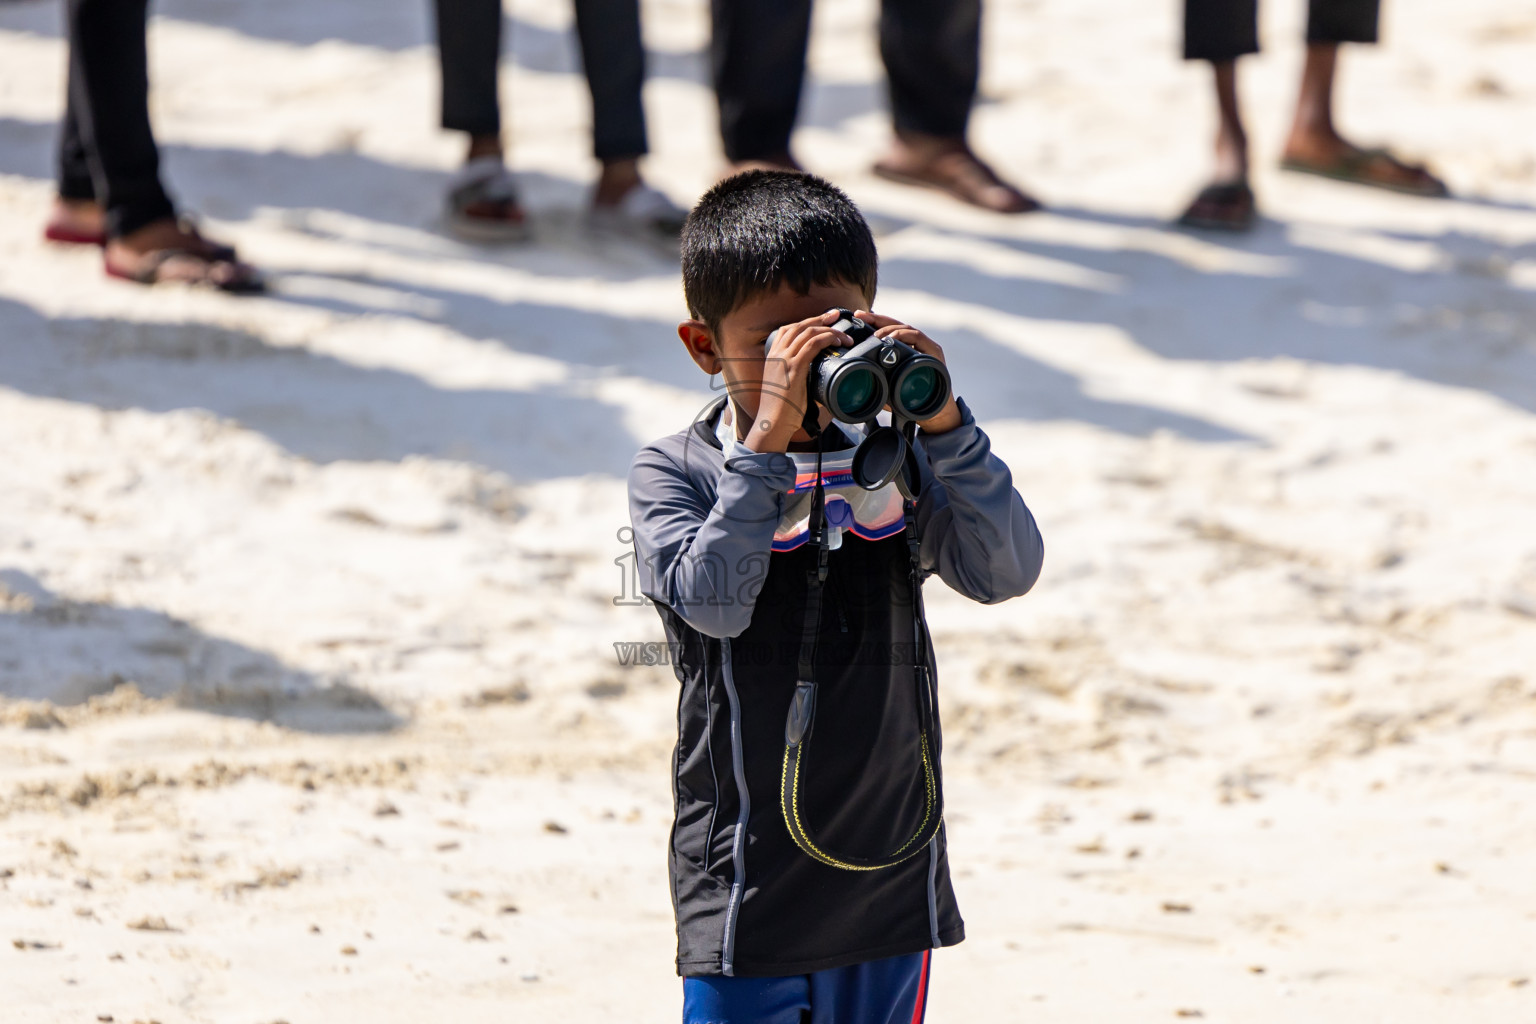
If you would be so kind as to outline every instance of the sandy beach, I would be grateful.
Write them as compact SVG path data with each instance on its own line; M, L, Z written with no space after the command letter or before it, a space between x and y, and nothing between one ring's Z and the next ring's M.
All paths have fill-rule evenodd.
M685 313L674 252L588 229L589 111L567 2L510 0L502 82L511 157L535 224L532 243L489 249L448 238L438 214L463 141L437 128L437 75L426 1L163 0L152 7L152 109L173 194L272 276L272 291L254 299L108 281L95 251L43 243L65 74L59 3L0 2L0 1017L7 1023L284 1024L677 1021L681 1002L665 863L677 682L668 664L623 664L625 645L664 639L655 611L632 599L624 473L638 446L685 425L715 394L672 333ZM1243 65L1263 223L1247 237L1197 235L1169 226L1206 174L1213 121L1205 67L1179 62L1179 5L1074 0L988 0L977 149L1047 202L1045 213L1003 218L870 175L890 130L870 0L820 0L797 153L860 202L882 254L877 308L929 331L1044 532L1046 570L1031 595L983 608L931 581L926 593L941 672L950 853L968 940L935 956L930 1021L1530 1024L1536 1017L1536 78L1536 12L1496 0L1387 0L1383 45L1345 53L1339 115L1346 132L1435 164L1458 198L1426 201L1274 170L1294 96L1304 4L1266 0L1262 54ZM645 0L651 181L685 205L721 170L703 0Z

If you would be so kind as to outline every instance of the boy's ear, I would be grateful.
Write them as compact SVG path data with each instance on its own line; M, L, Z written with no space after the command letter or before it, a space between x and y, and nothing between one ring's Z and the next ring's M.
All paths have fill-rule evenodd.
M723 361L717 347L714 333L704 321L691 319L678 324L678 334L690 356L699 367L707 373L714 374L721 371Z

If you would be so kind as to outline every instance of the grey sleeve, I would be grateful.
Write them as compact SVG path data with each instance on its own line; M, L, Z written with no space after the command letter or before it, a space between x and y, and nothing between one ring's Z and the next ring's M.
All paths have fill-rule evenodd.
M750 624L758 592L767 574L774 536L787 492L794 483L794 461L781 453L755 453L737 444L728 454L712 500L668 454L653 447L642 450L632 464L627 483L641 594L672 609L696 630L713 637L735 637Z
M979 602L991 605L1028 592L1038 578L1043 563L1043 542L1034 518L1013 486L1010 469L990 450L990 442L963 401L958 399L963 424L950 431L935 435L918 434L922 488L917 505L917 521L921 537L920 560L925 571L936 572L951 588Z

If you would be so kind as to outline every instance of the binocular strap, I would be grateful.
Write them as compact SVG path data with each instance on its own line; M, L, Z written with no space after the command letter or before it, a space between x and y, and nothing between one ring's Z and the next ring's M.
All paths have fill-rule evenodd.
M936 736L936 695L928 668L922 613L921 574L914 502L904 501L914 621L914 683L920 723L919 761L924 781L924 814L910 837L896 849L880 857L868 858L833 852L817 839L801 812L801 795L806 751L813 729L818 685L814 678L815 648L820 626L822 597L828 569L829 547L824 508L824 495L819 475L813 496L809 527L818 547L817 568L808 574L806 614L798 660L796 688L786 720L784 754L781 781L781 808L786 827L797 846L810 857L828 866L851 871L874 871L900 864L924 849L942 827L942 790L937 750L932 744Z

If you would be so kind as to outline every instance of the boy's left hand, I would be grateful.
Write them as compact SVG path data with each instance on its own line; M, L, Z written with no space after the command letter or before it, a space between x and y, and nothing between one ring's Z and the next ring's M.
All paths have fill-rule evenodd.
M876 314L866 310L859 310L854 313L861 320L877 327L876 337L893 337L918 351L935 358L947 364L942 348L923 332L893 318ZM956 401L951 372L951 394L945 406L934 417L918 422L924 433L933 434L942 433L959 426L963 420Z

